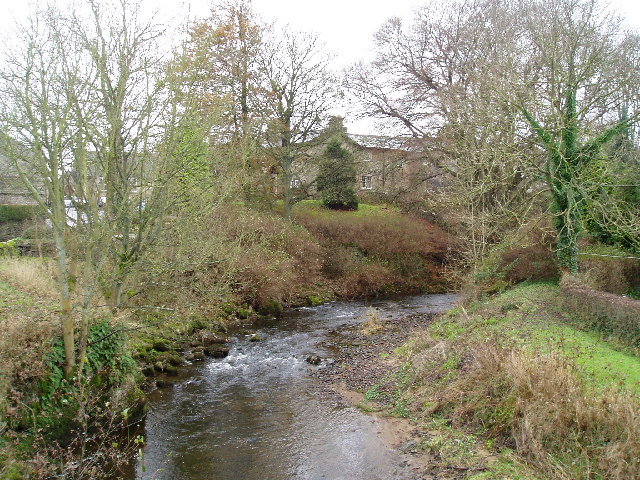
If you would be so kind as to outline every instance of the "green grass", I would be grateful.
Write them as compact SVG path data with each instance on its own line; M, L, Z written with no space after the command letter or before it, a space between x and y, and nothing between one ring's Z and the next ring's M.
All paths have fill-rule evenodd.
M470 339L494 339L503 346L523 348L533 353L547 353L560 352L575 366L576 372L585 379L590 387L600 390L609 388L625 390L636 395L640 395L640 359L632 349L605 340L599 334L578 329L570 314L557 306L558 287L552 284L525 284L484 302L478 303L468 309L465 314L461 309L455 309L428 328L432 337L443 340Z
M566 478L586 478L586 472L594 472L593 478L617 478L610 473L617 471L631 472L635 467L634 453L637 448L637 418L633 414L640 399L640 359L636 350L613 341L596 332L582 330L580 321L564 308L558 284L524 284L494 297L465 307L459 306L442 316L412 341L408 359L413 363L416 376L404 389L399 381L398 399L411 399L411 412L427 439L422 447L446 467L467 468L465 478L482 479L524 479L549 478L559 472ZM524 437L528 443L517 446L516 451L505 449ZM539 450L528 449L528 445L538 445Z
M389 215L390 213L399 214L398 208L394 206L384 205L375 205L360 203L358 209L354 211L334 210L325 208L320 200L304 200L294 204L292 211L294 214L300 214L318 216L324 216L328 217L335 216L367 217L385 215Z

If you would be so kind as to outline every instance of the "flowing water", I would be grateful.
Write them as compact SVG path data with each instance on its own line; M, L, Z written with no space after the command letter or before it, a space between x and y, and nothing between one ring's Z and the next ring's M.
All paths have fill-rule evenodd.
M363 322L368 304L363 302L334 302L317 307L296 309L285 313L279 321L261 324L257 331L261 341L251 342L246 335L232 339L229 357L210 360L184 368L173 387L152 393L145 428L146 444L143 461L138 464L135 479L140 480L313 480L318 479L343 480L403 480L412 478L400 457L379 438L379 421L353 408L337 403L321 393L317 380L309 372L315 368L304 361L309 354L316 354L323 358L331 357L331 349L326 344L333 331ZM374 302L372 306L385 318L416 312L436 312L448 309L456 298L452 295L424 295L394 300Z

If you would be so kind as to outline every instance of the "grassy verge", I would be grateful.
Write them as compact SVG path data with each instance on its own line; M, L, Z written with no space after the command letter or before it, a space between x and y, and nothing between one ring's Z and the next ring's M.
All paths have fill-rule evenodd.
M424 439L418 447L435 461L465 471L465 478L633 479L640 470L640 417L640 359L632 348L606 342L596 333L579 330L570 312L562 310L557 286L550 284L521 285L487 301L475 303L467 309L460 307L445 315L394 353L403 366L395 373L396 389L389 413L411 417L420 426Z

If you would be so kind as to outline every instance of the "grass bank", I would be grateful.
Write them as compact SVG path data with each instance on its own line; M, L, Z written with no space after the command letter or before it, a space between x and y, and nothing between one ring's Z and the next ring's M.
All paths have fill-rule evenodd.
M0 478L8 480L27 480L63 476L68 479L105 478L129 460L128 456L137 446L134 441L114 441L114 435L128 424L140 418L145 397L139 387L140 374L127 346L124 330L118 321L98 312L89 332L87 357L82 376L65 378L62 367L64 356L57 305L53 263L47 259L29 258L0 258L0 418Z
M392 381L395 386L386 399L390 413L411 418L424 434L418 448L437 462L464 473L464 478L485 479L523 478L586 479L635 479L640 471L640 360L636 349L605 340L600 333L580 330L584 323L564 309L558 285L549 284L529 284L519 286L489 300L474 303L468 308L459 307L440 318L392 353L401 366L386 382ZM375 385L364 398L381 401Z

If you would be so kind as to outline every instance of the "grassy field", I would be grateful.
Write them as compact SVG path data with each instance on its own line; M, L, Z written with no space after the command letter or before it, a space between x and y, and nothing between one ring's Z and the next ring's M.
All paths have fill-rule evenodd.
M571 314L560 307L558 286L553 284L525 284L490 299L452 310L393 353L402 367L394 374L397 387L389 413L411 418L422 432L421 451L443 465L465 472L465 478L482 479L546 479L635 479L640 469L640 417L640 358L634 349L607 340L596 333L581 330ZM376 397L374 388L368 397Z

